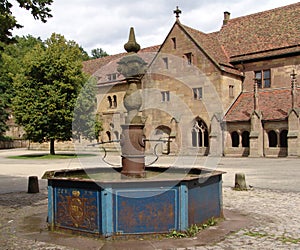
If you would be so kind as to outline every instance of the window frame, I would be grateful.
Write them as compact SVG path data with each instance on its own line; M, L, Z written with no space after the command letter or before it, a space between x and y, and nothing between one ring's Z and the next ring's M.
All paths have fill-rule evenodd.
M161 102L165 102L163 103L168 102L170 101L170 91L161 91Z
M107 80L110 81L116 81L117 79L117 73L110 73L112 74L107 74Z
M260 70L254 71L255 80L257 81L257 87L260 88L271 88L272 83L271 82L271 69L263 69L265 70ZM268 73L268 77L267 78L266 73ZM268 85L267 83L268 81Z
M189 53L185 53L184 55L187 61L188 66L189 65L192 65L193 63L193 56L192 52L187 52Z
M201 87L195 87L197 88L192 88L193 94L193 99L196 100L202 100L203 98L203 88Z

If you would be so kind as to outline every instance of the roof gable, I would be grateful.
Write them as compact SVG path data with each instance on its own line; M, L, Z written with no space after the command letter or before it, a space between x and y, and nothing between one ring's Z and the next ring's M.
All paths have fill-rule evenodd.
M217 33L206 34L200 31L194 29L185 25L181 24L179 20L176 21L168 34L160 48L159 53L167 42L171 35L175 27L177 27L182 30L185 35L189 37L189 38L204 55L221 71L223 71L241 76L241 72L232 66L229 62L229 57L227 56L225 51L218 41Z

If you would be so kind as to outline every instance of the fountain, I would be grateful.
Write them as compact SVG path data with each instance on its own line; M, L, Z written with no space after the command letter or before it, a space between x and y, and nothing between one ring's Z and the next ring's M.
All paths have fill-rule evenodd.
M213 217L222 217L222 172L198 167L145 167L145 143L150 139L146 139L144 134L145 118L138 114L142 103L142 97L137 90L142 77L146 69L146 63L136 54L140 47L136 42L133 28L131 28L128 42L124 46L129 54L118 62L118 71L125 77L128 87L123 102L127 112L125 122L122 126L122 134L120 139L121 151L121 167L50 171L45 173L44 178L48 178L48 222L50 230L59 230L63 229L71 231L96 235L100 237L108 237L122 235L158 233L167 233L172 230L183 231L193 224L200 224Z

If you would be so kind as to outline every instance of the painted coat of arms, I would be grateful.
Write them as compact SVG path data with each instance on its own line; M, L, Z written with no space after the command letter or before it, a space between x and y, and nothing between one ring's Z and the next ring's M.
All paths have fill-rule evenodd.
M94 231L98 230L98 223L97 200L97 192L90 191L63 189L61 188L56 191L56 211L55 218L56 222L60 227L71 228L76 228L79 230L94 232Z

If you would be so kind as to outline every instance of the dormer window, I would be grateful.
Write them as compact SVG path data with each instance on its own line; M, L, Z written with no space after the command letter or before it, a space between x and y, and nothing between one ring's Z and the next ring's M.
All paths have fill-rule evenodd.
M114 74L108 74L107 77L108 81L113 81L117 79L117 73L112 73Z

